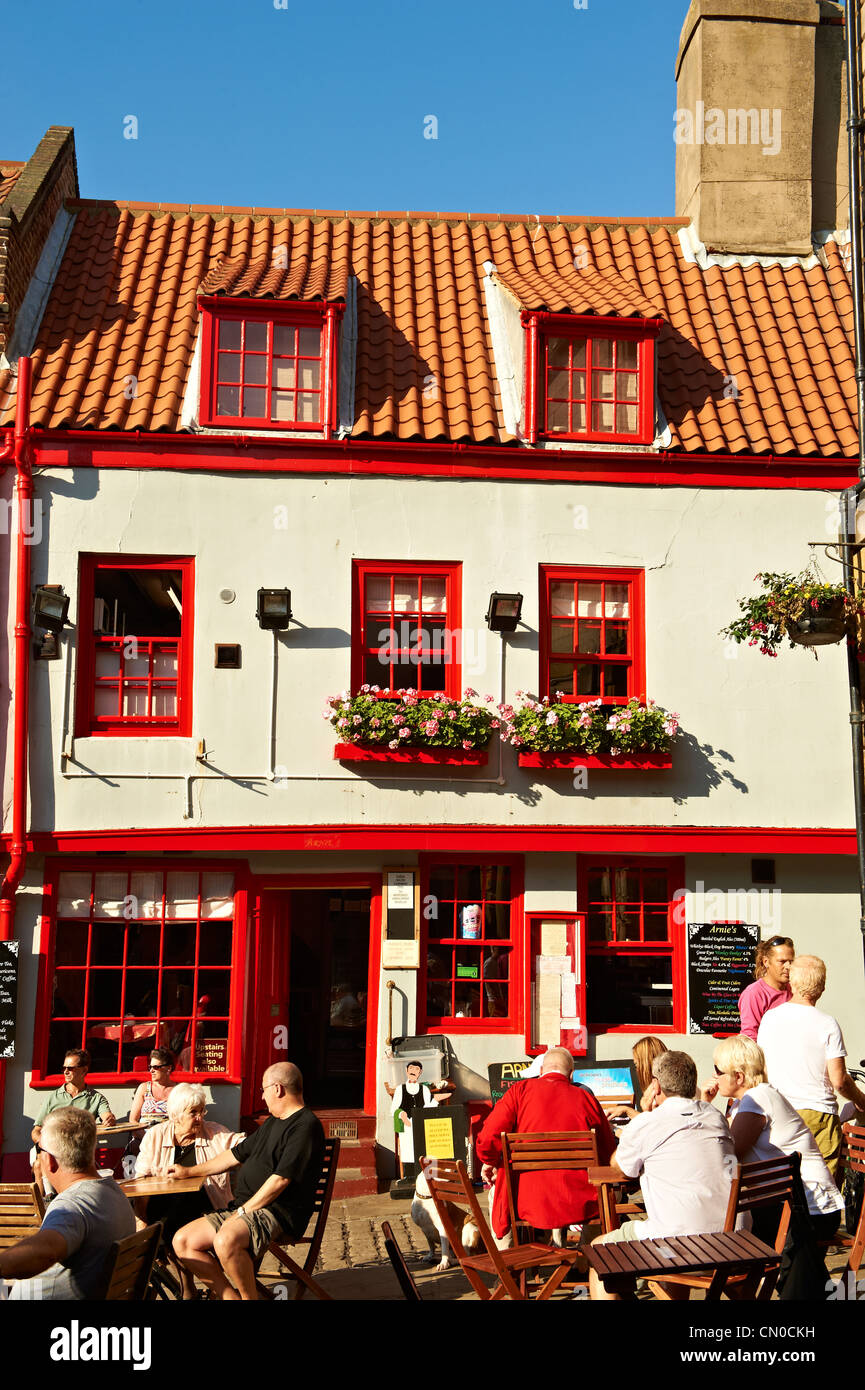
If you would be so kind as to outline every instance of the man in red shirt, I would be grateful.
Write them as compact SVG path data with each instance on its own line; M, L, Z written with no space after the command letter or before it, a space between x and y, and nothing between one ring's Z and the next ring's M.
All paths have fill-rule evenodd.
M573 1058L566 1048L552 1048L544 1055L540 1077L518 1082L509 1088L494 1107L483 1126L477 1140L477 1153L482 1162L497 1169L491 1220L494 1234L501 1239L509 1229L509 1222L500 1137L502 1133L596 1132L599 1164L607 1165L616 1143L608 1121L594 1095L586 1088L572 1085ZM537 1229L548 1230L586 1222L598 1216L597 1196L584 1171L556 1170L521 1173L517 1195L517 1216Z

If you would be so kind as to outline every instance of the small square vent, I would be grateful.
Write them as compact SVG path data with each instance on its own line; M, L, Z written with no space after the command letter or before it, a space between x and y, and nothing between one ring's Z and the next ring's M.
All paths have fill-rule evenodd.
M214 665L216 669L241 669L241 644L216 644Z

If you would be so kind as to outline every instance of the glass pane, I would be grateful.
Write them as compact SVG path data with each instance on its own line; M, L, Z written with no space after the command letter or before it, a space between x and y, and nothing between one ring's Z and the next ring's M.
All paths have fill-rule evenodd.
M316 360L301 361L298 368L299 378L299 385L303 389L317 392L320 388L321 366L320 361Z
M637 430L637 405L616 405L616 432L622 434L635 434Z
M166 648L160 647L153 650L152 663L152 670L154 678L165 680L176 678L178 666L177 648Z
M578 641L578 652L589 654L599 654L601 649L601 628L599 623L580 621L578 625L579 632Z
M615 377L612 372L604 372L594 371L592 374L592 393L595 399L612 399L614 395L614 389Z
M201 965L209 965L230 966L232 951L232 923L215 921L201 931L199 951Z
M230 970L200 970L198 980L199 995L197 1013L199 1020L205 1017L217 1017L227 1015L229 1011L229 997L231 978Z
M240 402L240 389L236 387L219 387L217 394L217 415L235 417L239 414Z
M431 868L429 878L429 891L436 899L453 899L455 895L455 882L454 869L450 866L437 865Z
M98 965L123 965L125 925L122 921L104 921L94 922L92 930L91 962Z
M628 692L627 687L627 677L628 669L625 665L605 666L604 675L604 695L608 697L626 696Z
M649 1028L672 1024L672 964L670 956L620 955L616 953L606 955L589 953L587 957L587 992L593 1003L593 1021L599 1026L609 1027L631 1025Z
M577 695L585 697L595 697L600 695L600 666L593 664L579 664L576 669L577 683Z
M267 351L267 324L262 322L245 321L245 340L244 344L246 351L263 352Z
M95 674L97 678L117 678L122 664L122 649L117 650L100 646L96 648L95 659Z
M117 717L119 712L118 707L119 692L117 686L110 686L104 685L96 688L94 695L94 713L96 717Z
M154 921L147 923L131 923L128 931L127 954L127 964L133 966L147 966L154 970L159 965L161 928L160 922ZM150 980L154 993L156 986L156 976L151 973Z
M429 1017L435 1018L452 1016L451 997L451 989L450 985L429 980L427 987L427 1013Z
M296 346L296 331L294 327L276 325L273 331L273 349L274 355L285 355L290 356L295 354Z
M578 595L578 613L581 618L600 618L602 613L602 585L598 583L580 583Z
M644 940L649 941L666 941L668 937L668 913L666 908L645 908L644 913Z
M547 430L554 432L568 432L569 428L570 412L567 402L549 402L547 406Z
M138 655L134 654L137 644L132 638L127 652L123 653L123 676L125 680L146 679L150 669L150 659L149 652L146 647Z
M620 941L640 941L640 911L630 911L619 907L616 912L616 938Z
M174 924L165 926L163 949L165 963L169 965L183 965L192 966L195 962L195 950L196 928L194 923Z
M569 339L551 337L547 341L547 358L549 367L567 367L569 360Z
M475 902L481 895L481 871L479 866L460 866L457 871L458 898L464 902L468 901Z
M510 902L486 902L484 912L484 935L486 939L495 938L510 939Z
M364 591L364 605L367 611L388 611L390 607L390 580L388 576L368 575L365 580Z
M295 421L295 397L293 392L283 392L271 391L271 419L275 421Z
M454 939L455 907L453 903L434 898L433 902L426 905L429 909L431 914L427 921L427 929L430 937L440 939Z
M146 685L142 686L125 685L123 691L121 712L124 717L147 717L150 713L148 706L148 694Z
M134 969L126 972L125 1016L140 1019L155 1018L157 1001L155 986L155 976L152 970ZM155 1046L156 1026L146 1027L139 1023L135 1028L133 1041L140 1042L142 1047Z
M243 413L244 417L262 418L266 412L266 401L267 395L266 390L256 387L245 389L243 395Z
M94 896L94 917L108 917L117 918L121 917L125 899L128 889L128 877L126 873L101 872L95 875Z
M123 972L119 970L91 970L88 1006L88 1011L91 1017L120 1017Z
M627 625L607 622L605 632L605 653L610 654L627 654Z
M153 688L152 703L151 715L156 718L173 719L177 717L177 692L175 687L169 688Z
M456 981L454 988L454 1018L480 1018L480 1012L481 989L480 985L467 984L463 981Z
M579 368L585 370L587 361L586 350L587 347L586 340L579 339L573 341L572 350L572 365L574 369Z
M637 358L638 346L636 341L628 340L621 340L616 343L617 366L620 368L626 368L637 369Z
M574 632L574 624L570 622L563 623L554 621L551 626L551 648L553 652L573 652Z
M272 386L284 390L295 389L297 382L297 371L294 361L283 361L276 358L272 367Z
M195 918L197 914L198 886L199 878L197 871L169 871L166 876L166 918Z
M418 580L402 576L396 576L394 580L394 610L400 612L417 611L418 605Z
M233 897L234 887L234 877L232 873L215 871L202 873L201 902L201 918L229 918L233 916L234 901Z
M627 618L629 614L629 590L627 584L606 583L604 604L606 618Z
M219 353L218 358L218 380L224 383L236 383L240 381L240 369L241 357L239 353Z
M548 373L547 390L548 397L567 400L569 396L570 373L563 370L553 370Z
M317 328L300 328L299 333L299 354L303 357L321 357L321 330Z
M646 873L643 878L643 900L647 903L667 903L668 888L666 875Z
M80 1017L84 1015L86 979L85 971L71 971L61 970L54 975L54 994L52 1010L52 1017Z
M592 406L592 431L598 433L607 432L612 433L614 429L614 414L615 408L612 402L608 404L597 404Z
M244 379L247 384L262 385L266 382L267 364L267 358L263 355L247 355L244 359Z
M586 393L586 374L583 372L574 372L571 378L571 395L574 400L584 400Z
M572 665L559 662L550 662L550 689L561 691L565 695L574 695L574 669Z
M619 373L617 376L617 396L620 401L637 402L637 387L638 379L636 374L626 373Z
M57 896L57 915L64 917L88 917L91 887L91 874L87 872L74 872L64 871L59 874Z
M576 434L585 432L586 428L586 408L584 404L573 404L571 412L571 426L572 432Z
M604 901L608 903L611 899L611 882L609 870L599 870L588 873L588 887L589 901L593 903Z
M574 616L574 603L575 585L570 582L555 582L550 585L550 606L552 615L559 616Z
M479 980L481 976L482 953L480 948L471 948L459 947L454 950L455 972L456 980Z
M237 320L222 320L219 325L219 332L218 339L220 348L240 349L241 343L241 322Z
M598 368L611 368L613 365L613 340L609 339L597 339L593 341L592 357L593 355L593 367Z
M88 940L88 924L84 922L66 922L58 924L55 949L55 962L58 966L67 965L86 965Z
M320 395L316 393L297 393L297 422L316 423L320 418Z
M162 1017L173 1017L180 1020L188 1019L192 1011L194 976L192 971L175 970L166 971L163 978L161 1011ZM182 1030L182 1025L175 1024L172 1029L173 1034ZM175 933L188 929L172 928Z
M492 865L486 867L483 872L482 883L482 891L487 900L505 901L509 904L511 899L510 878L511 871L509 866L503 865Z
M617 899L620 904L632 904L641 902L641 889L640 876L638 872L626 870L617 870L615 874L615 890Z
M588 935L589 940L602 942L612 940L612 920L610 910L600 909L592 909L587 913Z
M424 576L421 582L422 594L422 611L426 613L444 613L446 609L445 599L446 587L446 581L444 577Z

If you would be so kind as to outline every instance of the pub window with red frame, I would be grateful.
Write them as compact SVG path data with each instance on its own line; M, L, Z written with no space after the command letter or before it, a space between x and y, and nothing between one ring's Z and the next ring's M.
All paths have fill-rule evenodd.
M644 574L642 570L542 566L540 572L541 650L540 693L554 699L556 691L573 701L601 698L606 703L620 703L645 693L644 632Z
M461 652L460 648L461 566L457 564L400 564L393 562L354 562L352 686L356 691L364 684L395 692L414 688L422 695L441 694L458 699L461 693Z
M76 714L76 735L189 735L191 728L193 600L194 561L190 558L110 557L81 556L78 684Z
M518 1027L517 1011L521 981L518 977L518 927L522 897L521 869L516 863L495 861L472 862L435 861L424 867L422 879L426 941L419 1004L424 1009L427 1029L445 1026L466 1031L508 1031Z
M64 1056L71 1048L87 1048L91 1057L91 1079L146 1079L149 1054L155 1046L169 1048L176 1057L175 1074L240 1074L235 1039L243 989L239 971L240 947L236 930L234 873L220 869L138 869L119 866L95 869L60 869L49 882L50 938L45 977L46 989L37 1071L43 1080L59 1080Z
M530 436L550 439L647 444L654 438L654 339L659 328L655 321L546 315L529 317L530 380L537 383L531 406Z
M344 305L248 301L227 303L221 300L200 300L203 318L201 424L319 432L335 426L337 321Z
M684 1015L683 940L674 894L683 887L683 864L664 860L607 860L594 858L581 863L580 882L582 904L586 915L586 972L588 1023L592 1030L635 1029L645 1032L683 1031Z

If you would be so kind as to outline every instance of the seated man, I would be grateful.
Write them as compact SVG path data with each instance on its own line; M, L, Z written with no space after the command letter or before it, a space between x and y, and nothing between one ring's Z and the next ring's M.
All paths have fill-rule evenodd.
M490 1112L478 1136L476 1150L481 1161L497 1170L491 1216L493 1233L501 1239L510 1227L502 1160L501 1133L596 1132L599 1164L606 1165L616 1145L610 1125L593 1093L586 1088L570 1085L574 1061L566 1048L552 1047L543 1057L541 1075L537 1079L521 1080L508 1089ZM516 1203L518 1217L537 1229L548 1230L579 1224L598 1216L597 1195L583 1170L554 1170L520 1174Z
M39 1231L0 1252L0 1277L17 1280L10 1294L11 1300L63 1300L100 1298L104 1292L107 1256L112 1243L134 1234L135 1220L129 1200L112 1178L99 1178L95 1164L96 1124L93 1115L68 1106L50 1113L42 1127L40 1161L57 1195L48 1208Z
M63 1071L65 1079L62 1086L49 1094L38 1113L31 1135L35 1147L29 1155L35 1181L40 1181L40 1171L37 1163L41 1130L47 1116L61 1108L71 1107L91 1113L99 1124L114 1125L116 1119L105 1096L86 1084L86 1078L90 1063L89 1053L82 1049L71 1049L64 1057ZM47 1177L43 1171L42 1182L45 1191L49 1193L53 1190Z
M627 1178L640 1178L647 1220L624 1222L619 1229L597 1238L594 1244L719 1231L723 1229L733 1175L737 1166L733 1141L726 1120L712 1105L694 1098L697 1088L697 1069L690 1055L670 1050L657 1056L651 1069L658 1095L655 1108L631 1121L609 1163ZM592 1268L590 1275L590 1298L608 1301L619 1297L607 1292Z
M173 1250L188 1271L224 1300L256 1300L255 1271L272 1239L296 1240L303 1235L311 1216L324 1156L324 1133L318 1118L304 1105L302 1076L298 1068L290 1063L279 1063L268 1068L263 1077L262 1094L271 1116L260 1128L235 1147L194 1166L173 1165L168 1171L174 1177L206 1176L240 1167L234 1199L227 1210L212 1212L181 1228L174 1237Z

